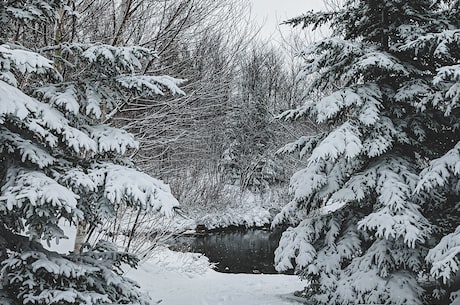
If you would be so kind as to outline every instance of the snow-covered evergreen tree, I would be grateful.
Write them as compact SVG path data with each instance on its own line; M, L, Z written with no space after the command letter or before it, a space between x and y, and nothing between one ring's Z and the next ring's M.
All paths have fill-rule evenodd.
M281 116L286 119L297 119L309 115L327 127L326 132L302 137L283 148L281 152L300 152L306 159L306 167L292 176L290 187L293 199L276 218L275 223L288 221L293 225L283 235L275 259L278 271L296 266L300 275L312 282L308 289L311 300L320 304L430 304L446 290L452 292L451 299L460 295L447 281L458 271L459 219L459 155L460 47L459 1L404 0L350 0L338 11L323 13L309 13L289 21L292 25L315 26L330 23L333 35L307 47L302 55L306 58L305 73L312 77L311 92L332 92L322 98L309 100L300 108L286 112ZM418 276L426 271L426 259L431 265L431 276L444 279L444 289L424 289ZM437 215L438 211L454 217L443 223ZM438 240L450 230L454 232Z
M75 225L98 225L102 220L112 217L118 204L127 204L136 209L145 209L169 215L178 204L170 192L169 187L160 181L138 171L124 154L138 145L133 136L123 130L102 124L124 103L135 97L161 95L166 91L180 94L179 81L168 76L149 76L140 74L143 63L155 57L154 51L139 47L116 47L100 44L63 42L55 32L53 43L48 43L47 30L59 31L65 14L72 11L64 0L23 0L19 1L1 1L0 6L0 253L0 304L150 304L150 299L139 292L135 283L123 277L121 268L123 264L136 266L137 258L127 253L119 252L114 245L101 241L93 247L79 245L74 253L65 255L46 250L41 243L66 238L61 226L63 220Z

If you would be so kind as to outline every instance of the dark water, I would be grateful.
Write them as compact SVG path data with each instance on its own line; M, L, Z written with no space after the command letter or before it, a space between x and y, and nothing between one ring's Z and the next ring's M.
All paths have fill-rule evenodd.
M271 231L259 229L247 229L243 230L237 230L206 233L188 237L183 236L177 239L173 248L177 249L181 248L193 252L205 254L213 263L217 263L217 271L235 273L277 273L273 266L274 258L274 252L278 245L282 232L280 231Z

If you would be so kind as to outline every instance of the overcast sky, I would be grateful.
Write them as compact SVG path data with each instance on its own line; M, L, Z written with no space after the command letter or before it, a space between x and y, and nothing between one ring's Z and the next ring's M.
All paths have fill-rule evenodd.
M324 8L322 0L251 0L253 8L252 14L259 24L263 23L262 36L268 37L272 34L276 35L278 26L281 22L287 19L298 16L307 11L312 10L320 10ZM287 31L290 27L286 25L282 25L281 29L285 28Z

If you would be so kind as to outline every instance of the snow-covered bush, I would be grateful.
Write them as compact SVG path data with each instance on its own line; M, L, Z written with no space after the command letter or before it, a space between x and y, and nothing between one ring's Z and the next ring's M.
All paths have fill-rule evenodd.
M183 93L177 86L180 81L167 76L141 75L143 64L156 57L153 51L139 47L117 47L101 44L66 42L60 36L64 22L64 15L72 11L63 0L23 0L19 1L3 1L0 5L0 228L0 304L149 304L149 299L143 297L132 282L122 277L121 264L136 265L138 259L127 253L119 252L116 247L103 240L91 247L83 245L86 230L96 227L105 220L112 218L120 205L127 205L132 208L171 215L178 202L171 194L168 186L156 179L137 171L129 159L123 156L127 151L138 147L136 140L127 132L104 124L124 103L140 96L152 96L168 92ZM74 253L67 255L60 254L43 249L41 243L68 237L60 226L63 219L78 227L79 232ZM47 35L51 31L55 31L52 44Z
M287 198L287 193L283 187L272 187L268 190L263 192L254 192L250 190L241 191L239 186L226 184L222 186L221 194L214 200L210 202L197 202L192 205L182 207L186 215L193 219L195 225L205 226L206 230L219 229L230 227L261 227L270 225L274 215L280 210Z
M452 279L458 269L457 227L459 223L459 151L460 51L459 2L422 0L396 1L346 1L344 7L328 13L309 13L288 22L295 25L316 26L329 23L333 31L332 36L304 48L305 74L312 77L312 91L333 92L319 99L308 100L300 108L285 112L281 118L296 119L309 116L328 126L328 131L299 138L295 143L288 144L282 151L289 152L299 151L306 159L305 167L292 176L290 186L292 200L275 219L275 223L289 221L293 226L284 233L275 257L277 270L289 269L295 264L300 274L312 282L311 300L321 304L432 304L431 291L422 288L417 275L426 271L425 258L431 265L431 276L444 279L443 289L457 295L446 279ZM438 239L454 228L455 232ZM447 216L449 221L440 221Z

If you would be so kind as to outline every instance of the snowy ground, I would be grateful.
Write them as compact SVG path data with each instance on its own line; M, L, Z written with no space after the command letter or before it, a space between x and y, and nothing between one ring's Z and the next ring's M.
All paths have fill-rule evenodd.
M240 274L229 274L219 273L209 268L205 257L197 254L173 252L165 249L155 254L154 257L145 262L136 270L130 270L127 275L139 283L143 291L149 293L152 298L160 304L165 305L259 305L304 304L292 298L292 293L297 290L301 290L305 285L297 276L286 275Z

